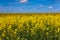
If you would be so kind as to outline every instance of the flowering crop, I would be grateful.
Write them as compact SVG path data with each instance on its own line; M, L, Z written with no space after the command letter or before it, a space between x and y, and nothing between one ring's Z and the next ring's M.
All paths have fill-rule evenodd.
M1 15L0 16L0 40L60 40L60 14L3 14Z

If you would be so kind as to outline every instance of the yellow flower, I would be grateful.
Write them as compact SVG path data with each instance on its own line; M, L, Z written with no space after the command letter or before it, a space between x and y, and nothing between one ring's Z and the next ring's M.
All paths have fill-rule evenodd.
M5 37L5 35L6 34L2 33L2 37Z
M15 30L14 34L18 33L16 32Z
M0 39L1 40L2 40L1 36Z
M46 33L47 37L49 34L47 31Z

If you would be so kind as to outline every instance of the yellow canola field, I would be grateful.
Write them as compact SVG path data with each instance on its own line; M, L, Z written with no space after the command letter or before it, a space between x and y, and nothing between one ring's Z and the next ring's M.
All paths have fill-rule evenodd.
M60 40L59 37L60 39L60 14L4 14L0 15L0 40L47 40L45 39L49 40L53 39L51 40L58 40L56 39Z

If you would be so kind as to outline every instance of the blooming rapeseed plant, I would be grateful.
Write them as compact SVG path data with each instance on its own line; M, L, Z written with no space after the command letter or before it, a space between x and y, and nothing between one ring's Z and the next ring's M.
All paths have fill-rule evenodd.
M0 40L52 40L50 39L55 40L60 40L60 39L56 39L59 38L60 38L59 36L60 34L60 13L59 15L57 14L40 14L42 15L38 14L30 14L32 15L28 14L23 15L25 14L18 14L20 15L16 14L5 14L7 15L2 14L1 16L0 14ZM57 35L57 36L56 37L56 35Z

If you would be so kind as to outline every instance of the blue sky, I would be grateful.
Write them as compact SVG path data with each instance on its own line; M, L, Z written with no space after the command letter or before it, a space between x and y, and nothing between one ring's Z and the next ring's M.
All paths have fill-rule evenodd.
M0 12L20 12L18 13L23 12L60 12L60 0L0 0Z

